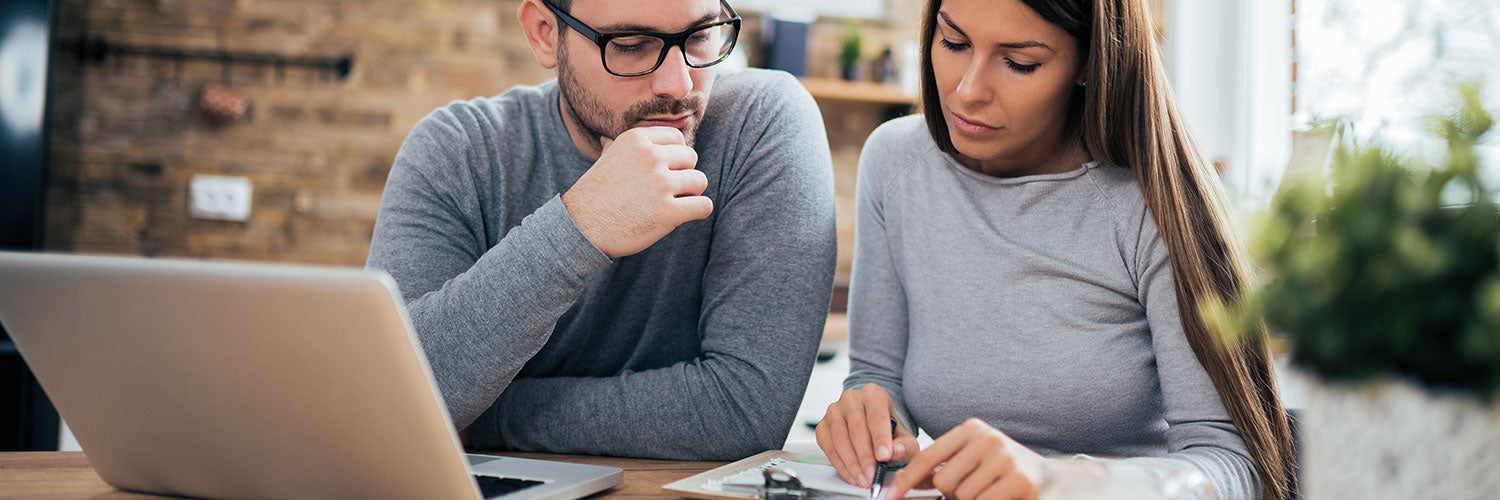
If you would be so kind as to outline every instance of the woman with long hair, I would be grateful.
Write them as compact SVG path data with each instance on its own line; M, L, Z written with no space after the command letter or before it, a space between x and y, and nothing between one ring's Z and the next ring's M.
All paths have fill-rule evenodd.
M850 302L851 368L843 393L817 428L817 442L847 482L869 487L878 462L911 460L887 491L897 496L917 486L936 487L952 498L1033 498L1048 462L1089 454L1110 467L1199 474L1221 499L1286 498L1293 473L1290 430L1279 400L1264 330L1231 343L1218 341L1197 313L1201 303L1231 299L1248 285L1248 268L1222 185L1193 142L1169 87L1144 0L927 0L922 33L922 115L892 120L871 134L861 158L857 191L856 243ZM913 433L921 428L938 439L921 451Z

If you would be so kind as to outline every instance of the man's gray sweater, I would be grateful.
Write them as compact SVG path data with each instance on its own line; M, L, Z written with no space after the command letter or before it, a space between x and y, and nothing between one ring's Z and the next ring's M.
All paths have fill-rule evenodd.
M809 94L788 74L757 70L719 72L695 146L715 209L708 219L687 223L639 254L610 260L582 235L560 201L562 194L594 163L575 148L559 114L557 82L511 89L500 96L453 103L426 116L411 132L396 158L383 198L367 265L395 277L452 418L475 447L674 459L735 459L782 446L804 392L829 305L836 250L831 162L821 116Z

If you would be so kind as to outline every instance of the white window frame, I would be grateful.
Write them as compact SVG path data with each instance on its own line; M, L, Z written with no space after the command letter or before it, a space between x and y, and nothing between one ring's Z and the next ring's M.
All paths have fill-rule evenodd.
M1292 114L1292 45L1291 0L1166 0L1165 51L1170 78L1187 121L1207 158L1224 163L1228 169L1222 177L1239 211L1256 211L1266 206L1290 159Z

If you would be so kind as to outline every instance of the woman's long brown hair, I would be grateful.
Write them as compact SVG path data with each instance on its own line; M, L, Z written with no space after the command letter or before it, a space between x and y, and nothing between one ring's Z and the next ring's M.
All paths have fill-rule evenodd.
M1249 268L1221 182L1196 145L1172 93L1144 0L1021 0L1042 17L1077 38L1086 86L1077 87L1068 113L1071 126L1094 160L1134 170L1149 210L1168 249L1182 322L1189 345L1207 372L1250 453L1261 478L1266 499L1280 500L1288 496L1294 465L1290 430L1271 367L1268 336L1263 326L1236 343L1222 342L1205 324L1199 313L1200 304L1216 299L1229 304L1249 285ZM956 154L942 113L931 58L940 0L927 0L922 29L922 80L921 103L930 133L943 151Z

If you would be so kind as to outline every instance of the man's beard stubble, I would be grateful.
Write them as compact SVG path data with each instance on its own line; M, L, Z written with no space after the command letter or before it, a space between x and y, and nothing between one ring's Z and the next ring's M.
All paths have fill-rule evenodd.
M698 96L693 96L680 100L662 97L633 104L619 117L612 116L603 102L577 81L573 72L569 69L566 44L559 44L558 84L563 106L573 119L589 136L589 140L596 143L603 137L614 138L647 117L661 115L678 115L690 111L694 117L689 128L682 131L688 146L694 146L697 127L701 125L705 110L704 99Z

